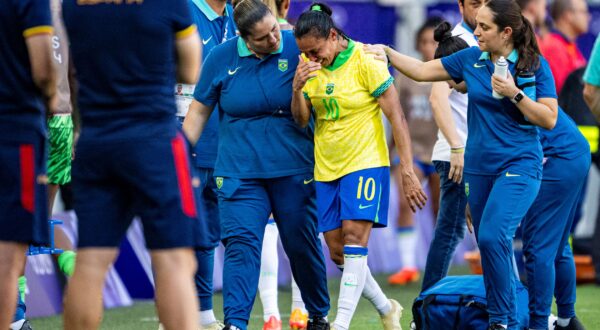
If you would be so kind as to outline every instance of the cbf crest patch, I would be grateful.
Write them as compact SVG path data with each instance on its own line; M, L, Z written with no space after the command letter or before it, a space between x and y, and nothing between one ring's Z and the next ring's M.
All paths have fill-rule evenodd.
M287 71L288 67L288 60L286 59L279 59L278 62L278 67L279 71L283 72Z
M469 183L467 182L465 182L465 193L468 198L470 191Z
M220 190L223 184L223 177L217 177L215 179L218 190L219 188Z
M335 87L334 83L328 83L326 86L326 93L327 95L331 95L334 91L334 87Z

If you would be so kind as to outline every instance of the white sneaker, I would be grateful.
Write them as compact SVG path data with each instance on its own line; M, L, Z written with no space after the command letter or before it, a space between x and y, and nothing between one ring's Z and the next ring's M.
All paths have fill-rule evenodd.
M548 329L550 330L554 330L555 328L555 323L557 320L557 316L556 316L553 314L551 314L548 319Z
M204 330L222 330L225 326L226 325L219 321L218 321L202 326L201 329Z
M401 330L400 319L401 319L403 307L397 301L393 299L388 299L392 307L389 313L381 316L382 321L384 330Z
M210 324L206 326L199 326L199 329L206 330L222 330L222 329L224 326L224 324L218 321L215 322ZM163 325L159 323L159 325L158 330L164 330L164 329Z

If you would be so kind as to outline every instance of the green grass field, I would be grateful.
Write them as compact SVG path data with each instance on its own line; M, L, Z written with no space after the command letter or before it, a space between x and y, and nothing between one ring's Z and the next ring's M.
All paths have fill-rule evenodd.
M102 325L102 329L111 330L157 330L158 321L152 301L138 301L132 307L114 309L106 311ZM577 315L588 330L595 330L600 329L600 287L592 285L577 286ZM402 329L409 329L408 325L412 317L410 310L413 300L419 293L420 285L414 284L404 287L394 287L387 285L386 276L376 276L387 296L398 300L405 308L402 319ZM362 298L352 321L352 329L381 329L379 317L370 303ZM33 319L32 324L35 330L47 330L62 329L62 319L57 315L56 317ZM279 304L285 326L290 313L291 295L289 288L281 288L279 298ZM249 330L262 329L262 308L257 297L251 317ZM332 301L330 320L334 319L335 308L339 284L339 278L333 278L328 282ZM222 294L216 294L214 300L215 312L222 321ZM455 268L452 273L457 274L466 273L466 268Z

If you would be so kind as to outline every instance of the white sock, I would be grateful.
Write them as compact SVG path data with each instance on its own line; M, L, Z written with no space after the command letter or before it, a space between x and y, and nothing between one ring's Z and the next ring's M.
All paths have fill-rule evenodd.
M263 306L263 317L266 322L271 316L275 316L279 320L281 319L278 307L278 285L277 281L278 271L278 265L277 242L279 233L275 224L268 224L265 229L262 249L260 274L258 287L260 299Z
M344 245L344 267L340 289L337 313L334 323L335 330L346 330L350 327L351 320L365 285L366 276L368 269L367 262L368 248L354 245Z
M20 330L23 325L25 321L25 319L22 319L14 322L9 326L10 330Z
M292 276L292 281L291 285L292 289L292 308L291 306L292 311L296 309L300 309L304 314L308 314L301 296L300 290Z
M562 318L558 317L557 320L557 325L558 325L562 327L567 327L569 325L571 318Z
M211 310L200 311L199 313L199 317L200 323L202 326L206 326L216 322L216 317L215 317L213 309L209 309Z
M362 294L362 296L370 301L374 306L380 315L384 315L388 314L391 310L392 306L389 300L383 292L378 284L372 275L368 266L366 268L366 276L365 285Z
M414 227L397 227L397 232L399 248L401 258L402 268L416 268L416 232Z

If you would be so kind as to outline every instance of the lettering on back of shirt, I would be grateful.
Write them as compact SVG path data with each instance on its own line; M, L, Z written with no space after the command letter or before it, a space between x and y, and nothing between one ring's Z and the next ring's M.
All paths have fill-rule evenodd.
M60 47L61 43L60 44L60 39L58 36L54 35L52 38L53 56L56 61L60 64L62 64L62 55L57 51Z

